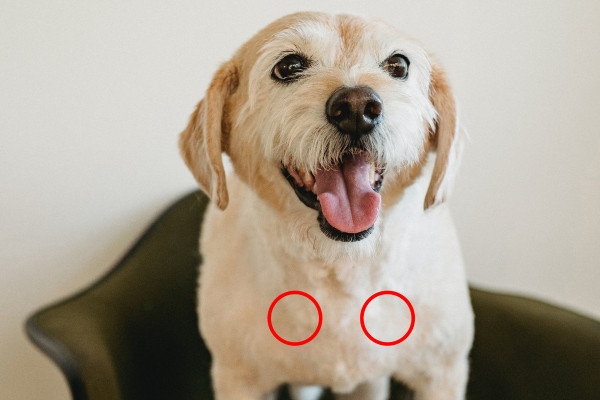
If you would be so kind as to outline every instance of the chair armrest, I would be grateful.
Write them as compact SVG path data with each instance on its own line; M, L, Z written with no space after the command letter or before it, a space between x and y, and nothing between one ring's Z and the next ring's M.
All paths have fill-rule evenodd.
M198 248L199 231L208 199L200 192L195 192L180 200L157 219L125 256L106 276L89 288L62 302L37 312L25 324L30 339L55 362L66 376L74 400L183 399L212 399L209 370L210 356L198 332L195 289L200 259Z
M469 385L469 399L475 400L528 399L566 399L600 399L600 322L585 317L570 311L528 298L471 289L471 297L475 315L475 338L471 356L471 375Z

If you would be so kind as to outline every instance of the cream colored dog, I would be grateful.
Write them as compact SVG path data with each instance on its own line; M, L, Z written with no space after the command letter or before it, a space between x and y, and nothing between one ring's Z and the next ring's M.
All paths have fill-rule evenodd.
M468 356L473 334L473 318L459 245L444 198L448 194L458 161L460 145L453 97L443 72L422 47L379 20L346 15L299 13L276 20L243 45L233 58L220 67L179 141L186 164L213 202L205 217L201 243L203 259L199 290L200 331L213 356L212 377L217 400L269 399L280 384L289 383L296 399L316 399L325 386L344 399L387 399L391 376L413 389L417 399L464 399L468 371ZM382 295L371 302L364 315L365 332L361 327L361 310L367 298L385 289L404 295L415 309L414 329L404 341L395 345L380 345L365 334L389 343L407 333L411 320L408 306L398 296ZM322 310L322 319L306 297L289 295L277 303L270 318L266 318L275 298L292 289L312 295ZM322 320L322 327L314 339L303 345L287 345L275 336L297 343L310 336ZM229 155L234 170L226 176L222 154Z

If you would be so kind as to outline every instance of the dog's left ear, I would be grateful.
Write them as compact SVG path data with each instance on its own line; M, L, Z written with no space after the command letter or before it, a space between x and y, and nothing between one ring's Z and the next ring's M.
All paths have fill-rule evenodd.
M432 71L432 75L430 87L430 99L437 113L435 129L431 137L432 147L437 153L431 180L425 199L424 206L425 210L446 200L451 188L459 161L460 152L462 148L459 137L455 100L444 72L440 67L434 64Z
M228 98L234 92L238 85L237 67L230 61L222 65L215 75L206 93L205 98L201 100L191 117L187 127L180 135L179 144L181 153L186 164L203 190L220 209L224 210L228 204L228 193L226 183L225 172L222 160L224 127L228 126L225 120L226 116L224 110Z

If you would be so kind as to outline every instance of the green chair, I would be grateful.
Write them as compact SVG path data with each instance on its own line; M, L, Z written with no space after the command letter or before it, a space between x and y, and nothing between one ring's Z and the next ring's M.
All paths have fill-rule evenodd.
M58 365L66 377L74 400L196 400L213 399L209 373L211 358L197 330L195 286L200 258L197 247L200 227L208 200L201 192L195 192L180 200L159 217L127 254L105 277L80 293L36 313L26 321L26 330L31 340ZM468 399L475 400L539 399L600 400L600 323L568 311L530 299L473 289L471 293L476 319L475 343L471 355L471 374L468 389ZM412 397L410 391L394 382L391 399L407 399ZM279 398L287 398L286 389L281 388ZM332 398L328 392L323 398Z

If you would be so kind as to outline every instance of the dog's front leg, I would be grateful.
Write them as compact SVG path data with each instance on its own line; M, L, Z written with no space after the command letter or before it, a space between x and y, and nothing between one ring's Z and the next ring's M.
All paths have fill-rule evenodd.
M274 387L265 387L265 384L259 380L257 374L248 369L245 369L239 366L233 367L225 367L213 361L213 365L211 371L215 400L275 400Z
M415 400L464 400L466 393L466 386L468 378L468 359L463 359L450 366L440 366L434 369L427 379L415 388Z
M324 391L322 387L318 386L304 386L290 385L290 395L293 400L318 400L321 396Z
M350 393L344 394L336 394L336 400L385 400L389 398L390 384L390 378L386 376L374 380L361 383Z

